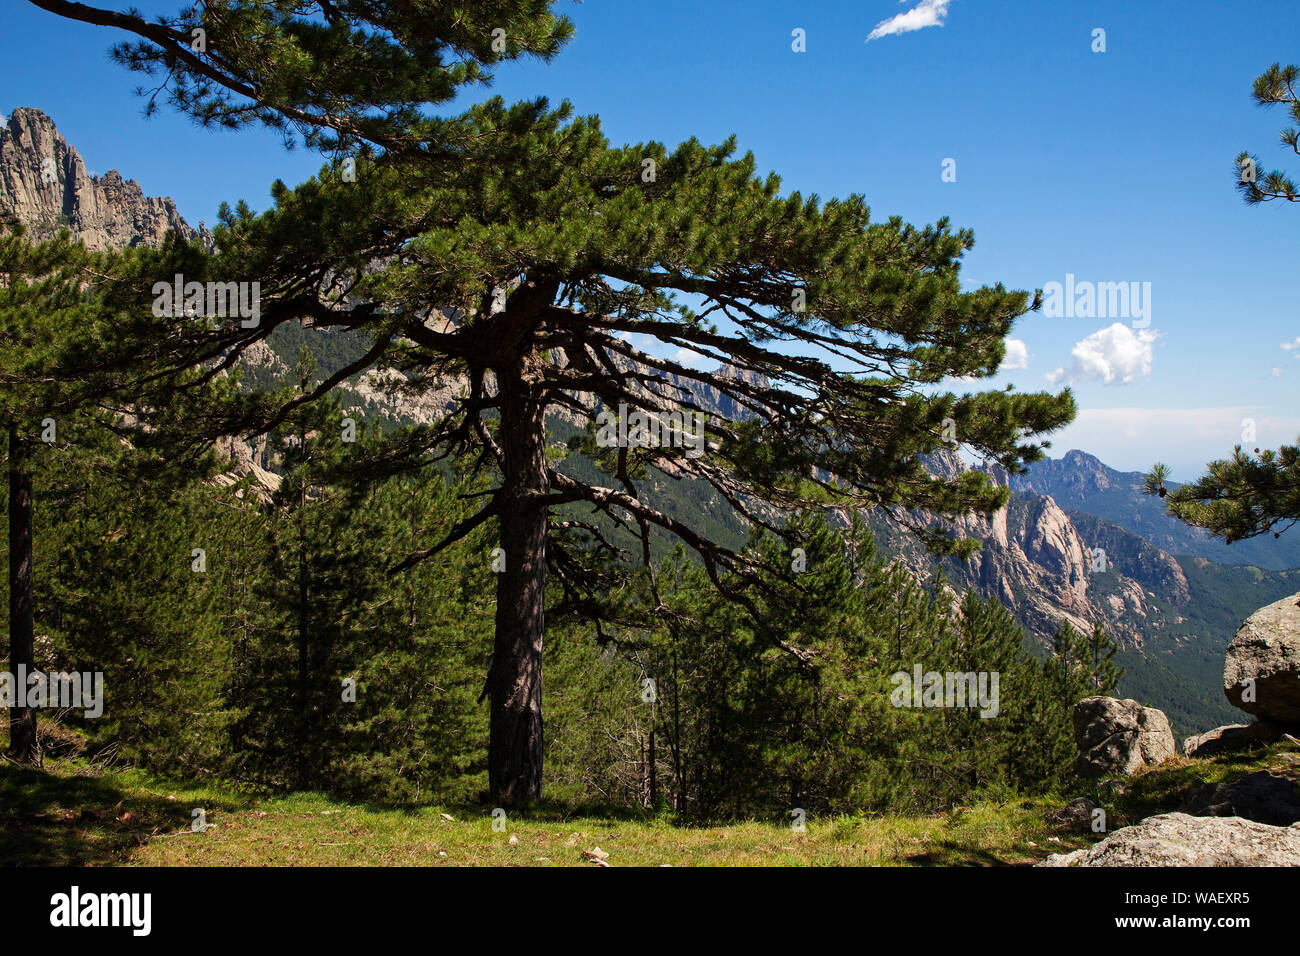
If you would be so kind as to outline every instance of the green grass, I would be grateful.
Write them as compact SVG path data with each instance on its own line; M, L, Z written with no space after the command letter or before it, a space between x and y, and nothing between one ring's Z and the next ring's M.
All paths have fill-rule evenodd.
M504 831L494 831L489 809L482 806L387 807L349 804L318 794L259 795L221 786L177 783L140 770L96 767L81 756L48 757L40 770L0 763L0 865L297 866L592 866L582 852L600 846L612 866L874 866L919 865L992 866L1033 864L1051 853L1086 847L1100 836L1074 833L1046 824L1043 814L1064 804L1065 798L1020 798L991 801L932 816L864 815L808 819L805 833L771 821L736 821L701 826L637 812L597 813L551 805L511 815ZM1111 830L1175 808L1188 790L1203 783L1234 779L1263 768L1300 780L1300 747L1284 742L1261 752L1203 760L1178 758L1133 776L1119 793L1093 786L1089 795L1107 810ZM200 833L191 827L195 807L204 809L208 828Z
M680 824L667 816L582 813L551 806L511 815L503 832L494 831L488 807L385 807L353 805L310 793L260 797L220 788L172 783L139 770L94 769L79 758L48 759L42 770L0 765L0 865L307 866L379 865L384 866L591 866L582 852L598 847L608 853L610 866L715 865L1011 865L1033 863L1047 854L1086 845L1086 838L1056 832L1044 824L1043 814L1061 801L1020 799L979 805L932 817L872 816L808 819L805 833L770 821L739 821L707 826ZM209 828L199 833L190 827L194 808L203 808Z

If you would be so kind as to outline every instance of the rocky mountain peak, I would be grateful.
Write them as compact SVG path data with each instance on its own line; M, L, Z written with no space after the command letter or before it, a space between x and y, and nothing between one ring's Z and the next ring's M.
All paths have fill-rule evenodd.
M1075 467L1086 467L1098 470L1106 467L1098 458L1078 449L1071 449L1062 456L1062 463Z
M139 184L113 169L101 177L90 174L79 152L60 134L49 116L37 108L15 108L0 129L0 211L11 215L26 226L30 237L37 240L49 239L66 227L91 250L160 244L169 230L175 230L188 240L203 235L184 221L171 198L146 196Z
M1191 600L1188 581L1176 559L1120 526L1061 506L1053 496L1018 486L1019 476L1008 476L1004 468L986 463L969 466L954 449L941 448L921 459L930 475L950 480L975 466L1000 486L1012 485L1012 494L1006 506L990 515L969 514L944 523L960 536L982 541L982 550L966 562L949 562L945 569L949 581L960 588L971 588L1006 605L1040 641L1047 643L1064 620L1086 632L1093 622L1102 623L1124 648L1142 648L1159 612L1152 602L1152 588L1178 607ZM919 574L924 574L931 561L919 548L887 523L873 522L873 529L888 550ZM1070 475L1086 470L1092 456L1076 451L1075 459L1039 462L1031 468L1054 464ZM912 515L930 525L935 516L920 512Z

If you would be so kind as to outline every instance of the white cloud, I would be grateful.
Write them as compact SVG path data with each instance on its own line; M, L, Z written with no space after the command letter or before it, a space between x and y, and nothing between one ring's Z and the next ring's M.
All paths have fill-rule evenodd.
M692 368L697 368L706 363L705 356L689 348L681 347L667 357L669 361Z
M949 7L953 0L921 0L914 8L878 23L867 38L867 42L890 35L898 35L933 26L942 26Z
M1106 384L1129 384L1150 374L1153 357L1153 344L1158 336L1154 330L1134 330L1119 322L1090 335L1076 344L1072 351L1072 361L1069 368L1059 368L1047 376L1049 383L1054 386L1064 381L1070 383L1089 380L1100 380Z
M999 370L1003 372L1015 370L1022 370L1027 368L1030 355L1026 343L1020 340L1008 338L1005 342L1005 355Z
M1271 375L1274 377L1280 377L1282 374L1282 369L1276 366L1271 368Z
M1300 359L1300 337L1297 337L1294 341L1281 344L1281 348L1286 351L1296 351L1295 359Z
M633 348L648 355L693 368L699 368L714 362L703 355L687 347L674 347L649 334L633 332L618 331L614 333L614 337L624 341Z

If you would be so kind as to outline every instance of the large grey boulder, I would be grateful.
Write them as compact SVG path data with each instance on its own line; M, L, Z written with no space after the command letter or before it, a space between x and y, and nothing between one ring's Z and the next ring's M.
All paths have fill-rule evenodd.
M1198 816L1236 817L1276 826L1288 826L1300 820L1300 790L1288 779L1263 770L1232 782L1207 784L1189 793L1179 808L1180 812Z
M1300 595L1292 595L1258 610L1241 625L1226 651L1223 682L1226 696L1233 705L1264 720L1288 727L1300 727Z
M1166 715L1160 710L1143 706L1134 700L1096 696L1083 699L1075 705L1072 716L1075 741L1080 753L1076 767L1083 776L1129 775L1145 765L1158 763L1176 754L1174 738Z
M1190 758L1206 758L1274 743L1282 737L1282 730L1266 722L1257 722L1252 724L1222 726L1184 740L1183 753Z
M1178 812L1150 817L1138 824L1118 830L1092 847L1067 854L1054 854L1037 865L1049 867L1175 867L1300 866L1300 826L1284 827L1272 826L1235 817L1198 817Z

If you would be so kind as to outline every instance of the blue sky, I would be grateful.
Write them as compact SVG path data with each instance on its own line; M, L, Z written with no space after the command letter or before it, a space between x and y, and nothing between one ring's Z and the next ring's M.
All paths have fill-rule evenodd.
M1294 441L1300 433L1300 348L1283 349L1300 338L1300 205L1245 207L1232 188L1233 157L1243 148L1300 175L1300 158L1289 164L1277 140L1285 115L1253 105L1250 82L1270 64L1300 62L1300 5L1293 2L1043 2L1039 0L718 0L708 3L668 0L649 6L617 0L561 1L557 8L575 20L577 37L550 65L522 63L500 70L492 91L511 99L543 94L599 116L613 142L719 140L732 133L791 189L827 197L863 192L878 219L894 215L919 224L944 216L977 234L963 273L967 281L1033 289L1064 281L1150 283L1149 325L1137 318L1025 316L1014 330L1016 366L987 383L1035 390L1069 382L1082 410L1078 421L1053 438L1052 456L1083 447L1117 468L1139 470L1164 459L1184 481L1242 439L1242 418L1254 419L1259 447ZM107 61L111 32L62 20L18 0L0 2L0 112L29 105L45 110L96 173L116 167L151 194L173 196L187 219L213 221L218 203L242 198L265 209L271 180L301 181L320 166L309 152L284 153L277 137L259 131L207 132L168 112L143 120L134 76ZM146 13L175 9L175 2L136 1ZM1095 29L1105 29L1105 52L1093 52ZM955 160L955 182L941 177L946 159ZM806 51L793 51L795 29L804 31Z

